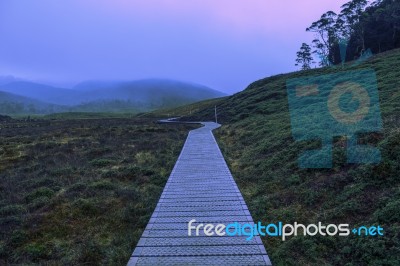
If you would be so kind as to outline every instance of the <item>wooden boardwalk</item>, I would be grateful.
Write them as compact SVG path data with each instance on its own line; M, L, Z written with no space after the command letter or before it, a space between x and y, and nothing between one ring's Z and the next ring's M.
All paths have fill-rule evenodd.
M197 222L192 225L201 223L226 224L234 222L245 223L253 223L253 220L223 157L212 133L213 129L218 128L219 124L205 121L204 127L191 131L164 189L156 208L127 265L272 265L260 238L257 236L247 242L246 236L205 236L203 231L199 236L195 236L195 230L192 230L192 236L188 236L188 222L195 218Z

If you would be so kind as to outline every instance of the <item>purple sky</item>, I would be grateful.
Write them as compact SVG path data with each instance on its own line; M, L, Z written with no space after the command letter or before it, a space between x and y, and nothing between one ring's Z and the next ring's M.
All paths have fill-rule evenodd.
M295 55L302 42L310 42L313 37L312 33L306 33L305 29L324 12L330 10L337 12L346 0L143 0L36 0L32 1L16 0L0 0L0 75L10 75L67 86L83 80L94 79L108 80L113 79L167 78L200 83L225 92L231 93L242 90L251 82L270 75L292 71L296 69L294 65Z

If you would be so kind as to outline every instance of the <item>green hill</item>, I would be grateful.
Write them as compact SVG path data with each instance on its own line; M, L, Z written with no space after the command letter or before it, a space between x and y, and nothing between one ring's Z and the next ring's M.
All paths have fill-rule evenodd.
M222 98L218 98L206 100L186 105L185 105L175 108L159 109L148 113L144 113L139 115L141 117L176 117L186 116L189 115L194 114L202 110L214 110L215 106L221 104L228 97L220 97Z
M223 125L216 133L217 139L225 157L255 220L265 223L313 223L334 224L347 223L351 226L365 226L380 225L385 229L384 236L379 236L318 237L302 236L292 237L283 242L280 238L262 237L274 265L397 265L400 260L400 96L400 49L376 55L364 63L352 69L372 68L376 71L383 124L383 132L364 136L361 141L374 144L381 149L382 157L381 164L375 165L346 163L346 142L344 137L334 137L333 162L333 169L300 169L297 163L298 155L308 147L318 147L319 143L310 142L306 143L296 142L292 137L286 87L286 80L293 78L329 74L344 71L339 68L324 68L292 73L270 77L254 82L243 91L227 98L218 104L219 120ZM182 119L195 120L214 120L214 109L209 107Z

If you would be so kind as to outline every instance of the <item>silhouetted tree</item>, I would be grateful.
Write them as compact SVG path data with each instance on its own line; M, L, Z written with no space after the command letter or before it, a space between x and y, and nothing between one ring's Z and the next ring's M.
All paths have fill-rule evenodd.
M311 26L306 29L306 31L312 32L316 34L316 38L312 41L315 49L313 52L317 54L321 57L320 65L323 66L329 65L329 62L335 63L334 49L338 39L336 27L336 23L337 15L334 11L329 11L324 13L319 20L312 23Z
M298 66L300 65L302 70L306 70L311 68L311 64L313 63L313 59L311 51L311 47L307 44L305 43L303 43L300 49L297 53L296 66Z

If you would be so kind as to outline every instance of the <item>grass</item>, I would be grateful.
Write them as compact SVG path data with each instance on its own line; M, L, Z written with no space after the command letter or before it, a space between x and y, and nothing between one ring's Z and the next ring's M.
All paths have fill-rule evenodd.
M334 138L333 169L299 169L297 162L298 155L303 151L312 147L318 147L318 143L297 142L292 138L286 87L286 80L298 77L338 73L340 69L325 68L291 73L267 78L254 82L245 90L218 103L219 119L223 125L216 133L217 139L224 155L255 220L264 222L303 223L348 223L352 226L369 225L381 225L385 231L384 237L293 237L284 242L280 239L271 237L263 237L263 241L274 265L398 265L400 258L400 92L400 50L395 50L375 56L354 69L373 68L377 74L381 110L383 121L383 132L375 134L367 134L362 140L379 147L382 153L382 162L377 165L346 164L346 146L344 137ZM194 120L213 120L213 109L206 108L181 119Z
M346 164L346 145L343 137L334 138L333 169L298 169L297 158L301 151L319 145L313 142L296 142L292 138L285 80L298 77L336 73L342 70L327 68L279 75L255 82L242 92L226 98L211 100L173 110L163 111L133 119L124 118L92 117L66 114L40 119L10 120L1 118L0 127L0 264L60 264L71 265L82 264L125 265L151 214L181 148L187 132L194 125L157 125L144 117L186 115L185 120L214 120L214 105L218 106L219 120L223 125L216 133L219 144L255 220L264 222L303 223L348 223L352 226L380 224L385 230L384 237L293 237L284 242L277 238L262 238L274 265L397 265L400 260L400 83L399 74L400 50L395 50L374 57L355 69L373 68L377 74L381 110L384 124L383 132L364 136L361 141L377 145L383 154L380 165L366 165Z
M167 109L156 110L152 112L140 114L139 117L154 117L159 118L174 117L189 116L198 112L201 110L206 110L204 109L214 110L215 106L221 103L229 97L220 97L222 98L218 98L206 100L187 105L184 105L180 107Z
M59 112L61 113L43 114L15 114L10 116L17 120L29 120L42 119L57 120L86 119L117 118L132 118L137 116L137 113L133 112ZM0 119L1 121L1 116Z
M57 113L46 115L40 118L49 119L86 119L93 118L97 119L102 118L131 118L135 116L131 113L123 113L113 112L115 113L109 112L105 113L97 112L66 112L62 113Z
M38 119L28 121L8 119L0 125L0 264L85 265L125 265L154 209L171 170L180 151L188 131L197 126L189 125L158 125L147 119L106 118L96 119L62 119L57 116L58 120Z

